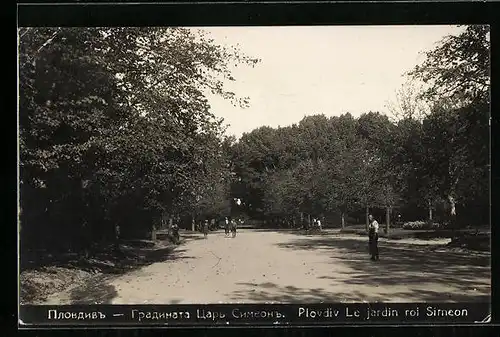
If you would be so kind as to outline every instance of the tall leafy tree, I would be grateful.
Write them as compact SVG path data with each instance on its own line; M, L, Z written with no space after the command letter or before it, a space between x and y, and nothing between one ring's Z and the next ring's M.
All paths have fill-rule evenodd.
M428 175L428 180L436 182L438 179L442 182L440 191L448 202L451 221L455 222L457 200L461 198L460 185L465 183L471 191L478 190L474 186L484 186L489 169L487 162L490 94L490 55L489 26L481 25L465 26L461 34L446 37L436 48L427 53L425 61L410 72L410 76L428 83L428 89L423 92L423 97L431 101L433 106L433 115L428 117L426 131L427 148L438 148L434 158L440 158L439 162L435 162L435 171ZM433 140L439 142L432 145ZM465 205L463 197L461 203Z
M435 49L425 53L425 60L408 73L413 78L424 81L429 87L423 92L423 96L434 102L446 98L454 104L467 104L474 100L489 100L490 78L490 27L486 25L470 25L465 27L459 35L450 35L444 38Z
M173 209L187 209L194 191L212 183L220 183L225 173L217 174L213 170L227 170L203 163L218 157L223 141L223 128L221 122L210 111L205 92L211 91L244 106L248 101L224 89L224 80L234 80L229 71L229 63L257 64L258 60L241 55L238 50L216 45L207 37L188 28L20 28L20 134L22 223L27 232L51 235L54 228L69 235L81 231L87 233L111 232L116 223L131 227L149 227L157 216L166 211L172 213ZM221 195L223 187L210 195Z

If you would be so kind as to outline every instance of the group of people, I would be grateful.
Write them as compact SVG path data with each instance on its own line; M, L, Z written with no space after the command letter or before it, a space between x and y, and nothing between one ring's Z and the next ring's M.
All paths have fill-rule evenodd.
M322 228L322 224L320 219L318 218L319 219L314 218L312 224L313 224L313 228L319 229L321 232Z
M236 236L237 228L237 221L238 220L234 219L229 220L229 218L225 216L224 221L224 225L225 233L226 237L232 236L233 238ZM208 233L211 227L208 220L205 220L202 227L202 231L205 239L208 237Z
M303 222L303 228L307 230L312 229L322 230L322 223L320 218L313 218L310 224L309 223L307 220L304 224Z
M369 218L368 234L369 240L369 250L372 261L378 261L379 259L378 239L379 225L378 223L370 213ZM230 219L226 216L224 219L224 225L225 233L226 237L235 237L237 230L237 225L238 221L235 219ZM206 239L210 228L210 224L208 220L205 220L203 224L202 231ZM320 219L314 218L312 222L312 227L322 230L322 224ZM176 225L173 231L178 239L178 228ZM119 226L116 232L119 233Z
M229 220L228 217L225 217L224 223L225 233L226 237L229 237L230 235L234 238L236 235L237 225L237 221L234 219Z

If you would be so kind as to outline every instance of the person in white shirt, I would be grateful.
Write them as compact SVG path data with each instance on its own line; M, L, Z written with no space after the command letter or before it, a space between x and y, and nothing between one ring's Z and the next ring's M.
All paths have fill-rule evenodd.
M225 229L225 235L228 236L229 236L230 229L228 217L225 217L225 225L224 223Z
M378 222L374 219L373 215L369 214L369 229L368 233L369 237L369 247L371 258L371 260L376 261L374 260L379 260L378 241L378 234L379 226Z
M322 230L322 227L321 220L319 217L317 221L317 226L320 231Z

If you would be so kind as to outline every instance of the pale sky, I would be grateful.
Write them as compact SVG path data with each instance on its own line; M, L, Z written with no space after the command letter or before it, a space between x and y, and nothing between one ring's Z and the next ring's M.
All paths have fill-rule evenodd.
M216 27L204 28L219 45L238 45L243 53L262 60L255 68L240 65L232 70L236 81L227 84L238 96L250 96L250 107L243 109L232 106L230 102L214 96L209 97L213 114L222 117L229 126L228 133L240 137L243 133L264 125L275 127L298 123L304 116L322 113L328 116L340 115L348 111L355 116L370 111L387 112L386 103L395 98L395 91L406 81L402 75L424 59L420 52L430 50L446 35L455 34L463 29L455 26L279 26L275 27Z

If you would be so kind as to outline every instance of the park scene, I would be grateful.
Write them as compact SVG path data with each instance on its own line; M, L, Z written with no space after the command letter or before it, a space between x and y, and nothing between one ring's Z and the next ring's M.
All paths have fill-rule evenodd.
M491 291L490 156L490 56L489 25L462 26L365 26L172 28L168 27L56 28L23 27L18 29L19 85L19 304L172 304L261 303L410 302L489 302Z

